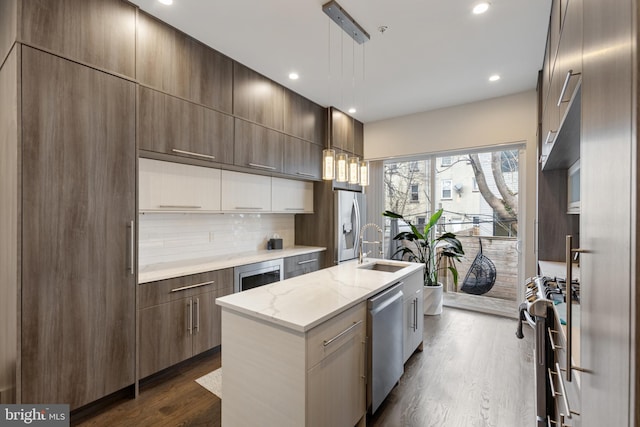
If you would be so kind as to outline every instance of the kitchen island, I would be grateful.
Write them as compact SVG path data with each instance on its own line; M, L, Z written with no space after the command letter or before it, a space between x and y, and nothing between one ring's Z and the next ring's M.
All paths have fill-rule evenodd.
M366 300L397 283L410 278L422 278L422 264L370 259L363 264L350 262L295 278L219 298L215 302L222 307L222 348L223 376L222 425L227 426L262 425L292 426L337 425L365 425L366 416ZM376 264L397 266L398 271L381 271L376 269Z

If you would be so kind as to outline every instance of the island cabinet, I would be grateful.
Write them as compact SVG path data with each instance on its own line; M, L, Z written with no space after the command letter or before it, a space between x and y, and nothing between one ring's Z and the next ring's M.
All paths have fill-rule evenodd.
M284 258L284 279L295 277L313 272L318 270L322 264L322 257L324 256L324 252L315 252L313 253L305 254Z
M143 150L168 154L185 158L227 164L233 164L234 120L232 116L181 99L143 86L139 86L138 138L139 148Z
M139 366L139 378L143 378L221 344L221 328L220 309L215 303L215 298L233 293L233 269L225 269L153 282L139 284L140 357Z
M406 362L416 349L422 350L424 324L423 319L424 307L423 292L423 275L422 271L418 271L407 277L403 281L403 295L404 293L403 306L403 361Z
M59 0L55 1L23 0L18 3L21 10L21 34L20 41L42 48L73 60L133 78L136 76L135 60L136 56L135 42L136 32L136 7L130 3L119 0Z
M21 237L20 310L21 327L18 332L20 352L17 403L66 403L75 409L135 383L135 303L136 270L135 247L136 191L135 86L132 82L26 46L22 46L21 88L22 102L20 167L21 203L18 231Z
M268 172L283 172L283 157L284 141L285 135L262 126L239 119L235 119L235 132L234 161L235 165L247 168L255 169Z
M366 375L365 342L366 302L361 302L305 332L298 332L269 323L255 320L234 311L223 308L223 379L225 399L223 403L222 425L258 425L263 422L269 425L288 426L353 426L364 420L366 412ZM259 357L260 363L252 363L255 357ZM248 404L253 410L247 411Z
M137 78L139 83L194 102L228 114L232 114L233 61L229 58L192 38L141 11L138 10L136 56Z

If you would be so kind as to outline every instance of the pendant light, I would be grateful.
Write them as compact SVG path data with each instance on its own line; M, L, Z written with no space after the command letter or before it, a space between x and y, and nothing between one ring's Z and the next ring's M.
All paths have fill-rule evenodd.
M336 157L336 178L335 178L337 182L347 182L349 178L347 167L348 158L346 153L338 153Z
M355 156L349 157L348 162L348 180L349 184L359 184L359 158Z
M368 186L369 184L369 162L364 160L359 162L360 175L359 184L362 186Z
M323 152L323 171L322 180L332 180L336 178L335 169L335 150L331 149L324 149Z

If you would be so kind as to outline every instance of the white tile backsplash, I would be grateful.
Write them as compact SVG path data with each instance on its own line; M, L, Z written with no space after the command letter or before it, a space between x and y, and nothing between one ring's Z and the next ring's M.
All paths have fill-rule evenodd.
M266 249L267 240L277 233L283 240L283 245L286 249L295 245L294 214L207 214L145 213L139 215L139 265L143 266L158 263L217 256Z

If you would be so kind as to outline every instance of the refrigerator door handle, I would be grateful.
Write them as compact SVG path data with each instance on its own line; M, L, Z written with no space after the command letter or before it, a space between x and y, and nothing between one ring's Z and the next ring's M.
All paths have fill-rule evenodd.
M358 252L357 248L359 247L360 236L361 226L360 209L357 198L355 196L353 199L353 208L355 212L355 217L356 221L355 226L354 253L357 257Z

